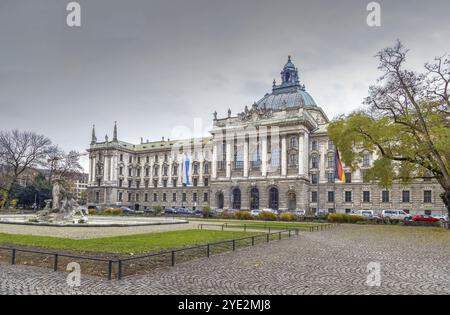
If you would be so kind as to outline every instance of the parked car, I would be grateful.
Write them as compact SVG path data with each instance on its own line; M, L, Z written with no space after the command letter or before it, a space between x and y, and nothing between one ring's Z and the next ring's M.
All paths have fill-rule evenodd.
M431 216L433 217L440 220L442 222L448 222L449 220L449 216L447 215L439 215L437 216Z
M297 216L305 216L306 214L306 210L295 210L292 214L296 215Z
M164 213L167 214L177 214L178 212L178 210L174 208L169 208L165 209Z
M412 216L404 211L402 210L394 210L391 209L387 210L383 210L381 216L384 219L403 220L411 220Z
M354 212L349 215L360 216L361 216L365 218L372 219L376 219L381 218L372 210L358 210Z
M411 219L415 222L432 222L432 223L436 222L440 222L440 220L429 215L416 215Z
M251 209L250 214L255 217L259 216L259 215L262 211L258 209L254 209L256 210L252 210Z
M154 214L155 212L156 211L152 208L146 208L148 207L144 208L144 210L143 210L145 214Z
M195 211L194 209L194 214L197 215L203 215L203 210L197 209Z
M136 211L131 209L132 208L124 207L120 207L121 211L122 209L123 214L136 214Z

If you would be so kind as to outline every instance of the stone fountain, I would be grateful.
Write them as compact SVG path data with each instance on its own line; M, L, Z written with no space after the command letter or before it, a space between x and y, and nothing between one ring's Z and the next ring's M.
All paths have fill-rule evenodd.
M37 212L36 216L30 219L30 222L40 223L63 224L88 224L88 219L80 206L73 197L63 188L63 181L58 179L54 181L53 185L52 198L54 199L45 200L46 205L44 210ZM77 214L81 218L77 219Z

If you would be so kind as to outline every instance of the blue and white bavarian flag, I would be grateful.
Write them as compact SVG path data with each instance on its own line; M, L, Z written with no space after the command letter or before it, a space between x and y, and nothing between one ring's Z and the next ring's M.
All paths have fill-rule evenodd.
M183 177L183 184L186 186L190 186L189 171L190 173L190 161L189 156L185 154L184 157Z

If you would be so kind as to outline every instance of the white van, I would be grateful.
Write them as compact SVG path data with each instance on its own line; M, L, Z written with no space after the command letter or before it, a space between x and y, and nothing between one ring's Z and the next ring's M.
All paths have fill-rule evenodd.
M381 217L384 219L388 219L405 220L405 219L408 220L412 218L412 216L402 210L394 210L388 209L390 210L383 210L382 213Z
M360 210L356 211L350 214L352 215L365 217L369 218L373 218L374 216L374 211L372 210Z

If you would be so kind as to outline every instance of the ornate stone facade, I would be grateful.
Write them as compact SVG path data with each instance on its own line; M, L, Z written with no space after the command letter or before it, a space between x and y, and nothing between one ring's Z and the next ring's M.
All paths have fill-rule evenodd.
M136 209L160 205L164 207L186 207L199 209L208 206L214 209L264 209L324 211L348 212L363 209L402 209L412 212L440 214L445 210L440 197L440 186L435 182L416 182L406 187L395 185L387 192L373 184L365 183L363 179L364 170L371 166L376 157L368 152L359 169L353 172L346 168L348 182L344 183L334 179L335 149L326 132L329 120L300 82L298 71L289 58L281 73L281 84L274 82L272 92L265 95L262 99L234 117L229 109L227 118L218 118L218 113L214 112L214 126L208 138L152 142L146 142L136 145L119 141L115 124L112 141L98 142L94 127L90 149L89 190L88 199L90 203L102 206L126 206ZM186 159L190 165L188 174L190 185L182 185Z

